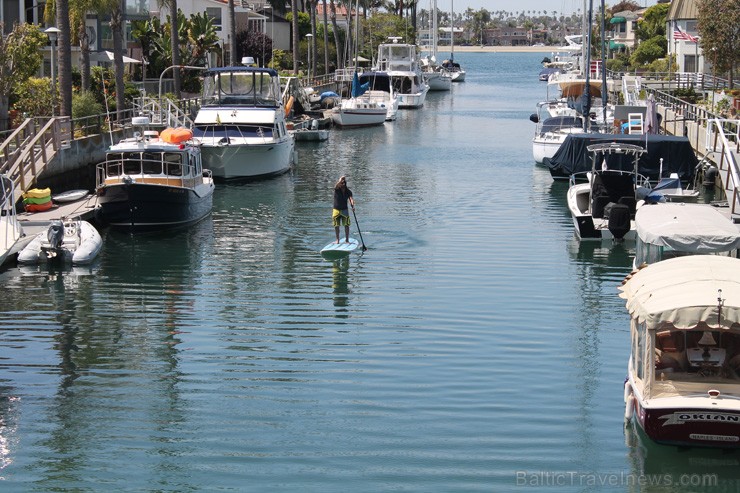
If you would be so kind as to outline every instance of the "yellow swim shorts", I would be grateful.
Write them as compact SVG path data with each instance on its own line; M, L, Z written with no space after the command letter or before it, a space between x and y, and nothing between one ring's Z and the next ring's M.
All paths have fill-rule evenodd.
M332 222L334 227L339 227L341 222L341 225L348 226L351 224L349 215L347 210L341 211L333 208L332 218Z

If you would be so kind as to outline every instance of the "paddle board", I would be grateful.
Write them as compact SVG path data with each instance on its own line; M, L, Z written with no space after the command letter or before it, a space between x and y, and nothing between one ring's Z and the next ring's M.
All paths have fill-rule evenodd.
M58 194L52 195L52 199L56 202L73 202L81 199L88 195L89 191L85 189L78 189L65 192Z
M360 247L359 243L355 238L350 238L348 243L343 238L338 244L334 241L328 244L321 249L320 253L325 256L338 256L348 254L354 251Z

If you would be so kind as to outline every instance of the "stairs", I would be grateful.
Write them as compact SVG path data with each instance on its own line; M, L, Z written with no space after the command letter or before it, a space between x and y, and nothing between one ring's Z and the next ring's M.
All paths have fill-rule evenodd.
M38 177L45 168L54 158L59 150L67 144L71 136L71 126L69 117L52 117L40 127L37 119L26 119L0 146L0 173L5 175L14 183L14 201L17 202L25 191L29 190L35 183Z
M624 101L624 105L631 106L639 105L639 96L641 88L641 78L637 76L624 75L622 78L622 90Z

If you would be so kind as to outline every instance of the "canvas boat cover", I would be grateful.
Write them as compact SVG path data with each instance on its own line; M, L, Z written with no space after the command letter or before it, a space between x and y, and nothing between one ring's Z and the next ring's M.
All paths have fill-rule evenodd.
M723 328L727 329L740 323L740 259L722 256L704 255L695 255L675 258L657 262L629 275L620 287L620 297L626 299L626 307L631 317L646 323L648 329L655 330L668 323L679 329L692 329L702 322L712 329ZM723 303L718 325L718 305L719 289Z
M692 183L698 161L688 138L663 135L635 135L615 134L583 133L568 135L552 158L545 158L544 163L554 175L568 176L574 173L590 171L592 167L592 154L586 149L589 145L613 142L640 146L648 150L640 158L638 165L638 172L657 184L660 177L660 159L663 158L663 175L667 176L671 173L677 173L682 183ZM633 156L624 154L614 154L607 157L608 168L627 171L633 170Z
M635 218L637 236L644 242L663 247L667 247L677 251L704 254L730 251L740 248L740 230L732 221L711 205L669 202L651 205L644 205L638 209Z

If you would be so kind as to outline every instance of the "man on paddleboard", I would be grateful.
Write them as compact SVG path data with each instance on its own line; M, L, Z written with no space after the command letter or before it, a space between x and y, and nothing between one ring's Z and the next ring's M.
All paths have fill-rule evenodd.
M346 241L349 244L350 219L348 208L348 202L354 212L355 206L352 191L347 187L346 176L341 176L334 187L332 222L335 229L336 239L336 243L340 243L340 224L344 224Z

